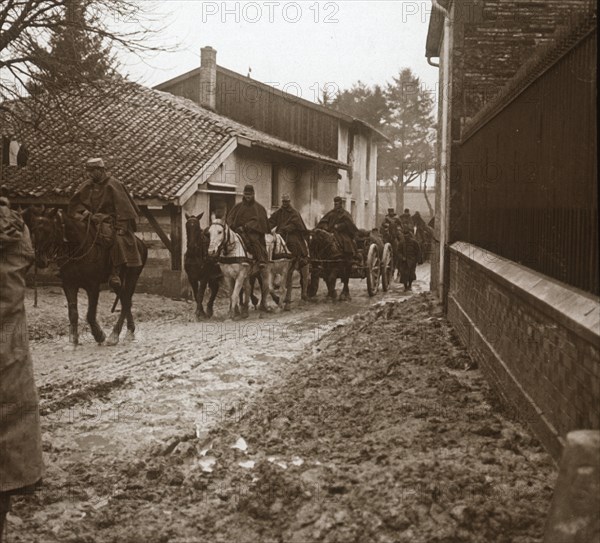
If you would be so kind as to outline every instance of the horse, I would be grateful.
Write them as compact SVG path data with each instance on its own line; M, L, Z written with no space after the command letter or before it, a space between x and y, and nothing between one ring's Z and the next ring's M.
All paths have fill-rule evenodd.
M273 229L271 233L265 234L265 242L269 261L268 265L272 279L279 275L283 277L283 297L279 296L275 293L273 284L269 284L269 291L272 299L278 306L286 311L290 310L292 287L293 272L297 261L290 252L282 236ZM258 306L258 299L254 296L253 291L255 280L258 279L262 287L262 281L261 276L251 275L249 279L250 283L250 297L255 308Z
M346 261L340 245L334 234L322 229L317 228L310 232L310 242L309 247L311 260L320 261L324 261L320 269L313 268L311 272L310 281L308 292L309 297L315 297L318 289L318 282L320 277L324 278L328 291L327 296L335 301L337 297L335 286L337 278L341 278L343 285L342 292L339 297L340 301L345 300L350 300L349 285L352 262Z
M239 234L233 231L223 219L213 218L208 230L209 240L208 256L217 258L225 280L229 286L231 292L229 312L230 317L234 319L248 316L248 305L250 294L250 285L249 278L253 275L260 275L262 280L262 293L260 309L267 312L272 311L267 305L267 295L272 291L270 270L267 266L263 270L259 270L258 264L253 260L252 256L246 249ZM240 301L240 292L244 293Z
M197 320L213 317L213 307L219 288L219 282L221 275L220 267L216 261L208 257L209 238L199 225L204 212L197 216L186 214L186 229L187 245L184 257L184 269L193 292L196 303L195 315ZM210 289L210 296L205 313L203 305L204 296L207 285Z
M66 215L62 210L54 208L30 216L34 242L36 263L39 268L46 268L52 261L56 262L68 305L69 329L69 341L76 347L79 343L77 298L80 287L86 291L88 299L87 319L93 336L97 343L113 346L117 344L125 319L127 320L127 329L126 340L134 339L135 325L131 311L133 294L138 280L147 259L147 247L136 237L135 239L142 258L142 267L120 267L121 288L117 291L121 304L121 312L108 340L96 319L97 307L101 283L107 282L110 272L109 247L99 244L100 230L93 224L91 214L85 222Z

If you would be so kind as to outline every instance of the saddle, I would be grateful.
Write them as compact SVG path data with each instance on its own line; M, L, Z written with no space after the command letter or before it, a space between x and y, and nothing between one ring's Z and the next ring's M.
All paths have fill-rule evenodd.
M293 257L292 253L289 250L283 238L280 234L276 233L272 236L274 236L274 244L273 251L272 260L289 259Z
M108 214L96 213L91 216L91 223L95 231L94 234L96 241L95 243L103 247L110 248L114 243L116 234L116 230L114 220L112 216Z

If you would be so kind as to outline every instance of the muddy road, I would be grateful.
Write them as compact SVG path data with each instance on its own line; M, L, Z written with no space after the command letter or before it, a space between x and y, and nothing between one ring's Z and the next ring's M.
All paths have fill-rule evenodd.
M136 341L112 347L98 347L89 334L82 334L82 345L74 350L66 342L66 307L60 289L43 289L37 310L27 306L40 403L46 467L43 489L34 496L18 500L9 518L9 541L29 542L255 542L521 541L539 541L555 473L550 459L524 429L494 410L494 400L478 371L464 371L471 364L428 294L428 271L421 268L411 294L395 283L390 292L369 299L364 282L351 282L352 302L294 305L293 311L265 315L252 311L249 319L238 322L225 320L226 300L219 301L214 321L195 323L192 303L139 294L134 301L138 325ZM100 321L108 330L111 299L106 294L101 298Z

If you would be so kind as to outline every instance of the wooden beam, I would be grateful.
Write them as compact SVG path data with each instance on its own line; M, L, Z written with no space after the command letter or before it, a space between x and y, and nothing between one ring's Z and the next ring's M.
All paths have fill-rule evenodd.
M140 206L140 210L158 235L171 254L173 256L173 252L171 240L169 238L162 229L150 210L145 206Z
M182 270L181 259L182 233L181 220L181 208L177 206L173 205L169 207L171 223L171 270Z

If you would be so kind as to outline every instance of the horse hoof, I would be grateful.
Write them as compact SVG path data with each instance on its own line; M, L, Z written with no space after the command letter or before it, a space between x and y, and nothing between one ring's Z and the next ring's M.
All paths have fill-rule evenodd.
M287 312L291 311L291 308L289 303L288 303L284 304L284 305L282 309Z
M260 306L259 311L265 313L273 313L273 309L271 307L265 306Z
M107 335L103 334L102 335L96 338L96 342L100 345L104 343L106 340L106 336Z
M195 315L196 321L202 321L206 319L207 317L207 315L203 312L197 312Z
M124 340L124 341L131 342L135 341L135 333L133 332L128 330L125 335Z
M116 346L119 342L119 338L116 334L112 333L106 341L105 344L108 346Z
M212 318L213 314L213 309L209 307L210 308L207 308L206 314L208 318Z

